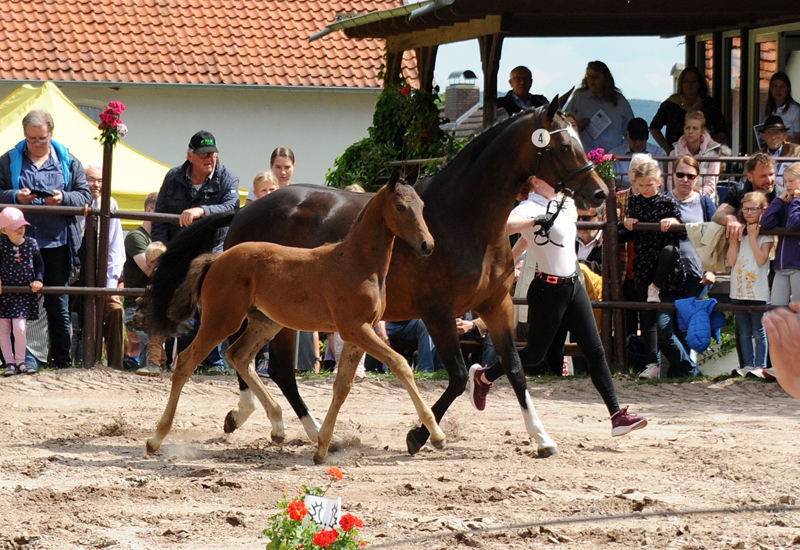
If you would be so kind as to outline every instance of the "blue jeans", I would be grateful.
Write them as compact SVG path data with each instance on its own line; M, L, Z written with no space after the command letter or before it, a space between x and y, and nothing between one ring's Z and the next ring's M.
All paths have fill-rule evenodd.
M189 330L185 333L177 337L178 343L178 353L182 352L189 346L196 336L200 326L201 318L201 314L198 309L193 317L189 322ZM224 370L226 367L222 354L227 348L227 343L223 351L220 344L212 350L210 354L206 357L202 363L208 366L217 366Z
M423 322L419 319L399 322L386 322L386 329L389 339L408 340L416 340L418 352L418 371L430 373L436 370L444 369L444 365L435 352L435 346Z
M765 329L762 325L763 312L737 312L734 313L738 331L740 346L744 363L743 366L749 366L761 368L766 368L768 345ZM765 305L764 301L743 300L731 299L731 304L754 305Z

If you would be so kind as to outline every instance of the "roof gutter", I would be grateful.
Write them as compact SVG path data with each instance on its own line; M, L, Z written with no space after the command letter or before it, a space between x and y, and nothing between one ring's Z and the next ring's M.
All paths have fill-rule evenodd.
M428 14L443 7L453 4L455 0L426 0L420 2L399 7L376 11L343 19L332 24L309 37L309 42L319 39L333 32L364 25L393 18L409 16L409 20Z

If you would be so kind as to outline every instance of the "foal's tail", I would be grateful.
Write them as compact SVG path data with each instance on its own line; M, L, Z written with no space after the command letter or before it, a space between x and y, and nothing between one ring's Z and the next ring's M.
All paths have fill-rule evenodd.
M167 311L167 317L177 325L187 320L194 315L200 300L200 296L203 282L208 271L218 255L217 253L206 253L193 260L190 265L189 270L183 282L177 290L171 302Z
M218 230L230 225L237 210L232 210L201 218L179 233L177 237L168 243L167 251L159 258L158 268L153 275L152 284L147 294L148 314L148 332L166 337L176 335L179 323L172 321L167 312L178 288L182 283L189 269L191 262L201 254L211 252L214 246Z

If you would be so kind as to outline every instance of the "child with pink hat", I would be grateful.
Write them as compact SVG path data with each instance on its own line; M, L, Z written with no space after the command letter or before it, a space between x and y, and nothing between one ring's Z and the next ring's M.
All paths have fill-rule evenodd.
M36 367L25 365L26 337L26 319L38 319L38 295L34 294L3 294L1 285L16 286L29 286L34 293L38 292L43 287L43 262L37 242L33 239L25 236L25 226L29 224L20 210L13 207L5 207L0 214L0 301L0 347L6 367L4 373L6 377L18 374L32 374L36 372ZM12 345L12 331L14 340Z

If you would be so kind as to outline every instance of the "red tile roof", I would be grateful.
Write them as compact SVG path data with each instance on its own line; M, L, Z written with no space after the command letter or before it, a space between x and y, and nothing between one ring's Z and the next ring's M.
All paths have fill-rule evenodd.
M93 2L82 0L62 0L47 2L21 2L17 0L0 0L0 80L69 82L254 85L262 86L375 87L381 85L376 76L383 59L383 41L374 39L352 40L339 31L309 44L308 37L333 22L337 13L361 13L398 6L399 0L272 1L260 0L104 0Z

